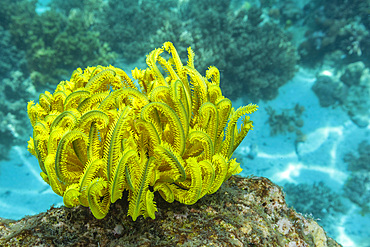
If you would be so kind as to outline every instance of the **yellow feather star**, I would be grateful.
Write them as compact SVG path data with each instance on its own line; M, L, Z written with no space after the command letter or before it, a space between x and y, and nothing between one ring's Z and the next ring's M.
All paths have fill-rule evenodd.
M63 197L64 203L67 207L82 205L90 208L94 216L99 219L104 218L108 212L110 204L121 198L124 190L128 191L129 208L128 213L134 221L140 216L155 218L156 205L153 200L156 190L169 204L175 200L188 205L193 204L205 195L215 193L225 180L241 171L240 164L231 158L233 152L253 127L248 115L257 110L258 106L253 104L241 107L236 110L232 108L231 101L223 96L220 87L220 74L216 67L211 66L203 77L194 67L194 53L189 46L187 65L183 65L175 48L171 42L165 42L162 48L153 50L147 57L148 68L141 70L135 68L132 72L132 76L137 82L138 87L123 70L110 66L89 67L84 70L79 68L73 72L70 81L61 81L53 94L46 92L40 95L39 103L29 102L27 107L29 118L34 129L33 136L28 143L29 152L39 160L42 179L51 186L54 192ZM164 52L170 53L168 61L160 55ZM239 130L236 123L240 118L243 122Z

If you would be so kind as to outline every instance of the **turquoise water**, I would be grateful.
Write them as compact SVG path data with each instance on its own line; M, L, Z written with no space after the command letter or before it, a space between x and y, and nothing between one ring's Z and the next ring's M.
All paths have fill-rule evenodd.
M195 53L195 67L204 75L207 68L212 65L220 69L223 94L232 100L234 107L256 102L260 109L251 115L255 129L250 132L234 154L243 169L241 176L264 176L283 187L287 195L288 204L304 214L313 216L335 240L344 246L369 246L370 168L370 82L369 63L370 32L369 1L345 1L227 1L194 0L138 1L41 1L37 2L4 0L0 4L0 117L0 217L18 219L47 210L51 205L60 206L63 202L40 177L41 170L37 160L27 150L27 142L33 133L26 111L28 100L38 101L40 93L46 90L53 92L59 81L69 79L74 69L81 67L112 64L123 69L129 74L134 67L145 68L145 54L167 41L173 42L182 58L187 58L186 48L191 46Z

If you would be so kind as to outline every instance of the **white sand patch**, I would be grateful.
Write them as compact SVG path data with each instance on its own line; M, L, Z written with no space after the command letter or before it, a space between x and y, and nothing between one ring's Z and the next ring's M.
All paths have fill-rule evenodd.
M245 176L252 175L267 177L278 184L283 185L288 182L297 184L306 183L323 182L337 193L342 195L344 184L348 176L347 165L342 159L347 152L357 152L357 147L360 142L370 138L370 125L366 128L360 128L351 121L346 112L342 110L340 106L325 108L320 107L318 99L311 89L315 79L313 75L301 69L291 81L279 89L279 96L274 100L267 102L259 102L260 109L250 117L254 122L254 130L250 132L239 148L235 153L237 158L241 157L243 171L241 175ZM338 225L333 227L336 231L336 235L329 235L337 240L344 246L370 246L364 244L370 235L370 216L362 217L359 213L359 209L352 204L358 210L352 210L348 216L342 216L338 221ZM304 125L301 130L305 136L304 142L295 143L295 135L291 133L270 136L270 127L268 123L268 116L264 110L268 105L279 112L284 109L293 108L297 103L306 109L302 114ZM239 99L237 105L244 104Z

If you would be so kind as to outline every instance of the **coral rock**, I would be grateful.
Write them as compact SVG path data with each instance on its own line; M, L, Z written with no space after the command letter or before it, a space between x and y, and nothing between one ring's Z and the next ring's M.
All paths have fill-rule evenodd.
M137 222L133 222L124 212L128 207L127 201L121 200L117 203L113 204L109 213L103 220L95 219L87 208L82 207L70 208L52 208L44 213L13 222L6 220L0 220L0 246L32 246L36 245L79 246L232 246L341 246L326 235L325 231L312 219L306 218L287 206L281 188L265 178L258 177L248 178L233 176L214 194L203 198L193 205L186 205L176 202L169 204L156 195L158 210L157 220L139 218Z

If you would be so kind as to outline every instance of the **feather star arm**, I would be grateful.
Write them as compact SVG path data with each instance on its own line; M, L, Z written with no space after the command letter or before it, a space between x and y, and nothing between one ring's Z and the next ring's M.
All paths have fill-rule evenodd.
M28 143L29 152L38 159L43 180L50 185L54 192L63 197L64 203L68 208L80 205L90 208L93 215L99 219L105 218L111 203L115 203L127 190L129 205L128 213L134 221L140 216L154 218L157 208L154 199L154 193L159 193L169 204L175 200L185 204L193 204L207 194L215 193L226 179L241 171L240 164L231 158L234 151L253 127L249 115L258 109L257 105L249 104L234 111L231 101L222 95L219 70L213 66L209 67L204 77L194 66L195 54L192 49L188 48L188 62L183 64L175 47L171 42L165 42L163 46L148 53L146 61L149 68L132 70L132 78L121 69L110 66L106 67L102 66L79 68L73 72L70 80L60 82L53 94L48 92L40 94L38 104L31 101L26 105L33 131L33 136ZM239 129L237 125L238 119L243 121Z

